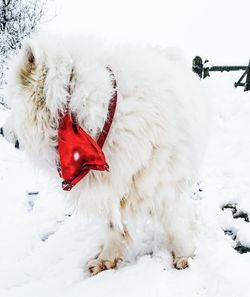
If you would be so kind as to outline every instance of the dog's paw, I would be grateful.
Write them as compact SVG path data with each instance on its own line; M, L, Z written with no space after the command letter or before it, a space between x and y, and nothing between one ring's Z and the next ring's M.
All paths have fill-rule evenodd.
M107 260L99 259L100 258L93 260L89 262L88 261L87 267L88 271L91 275L95 275L105 270L113 269L117 266L118 260L119 259L111 260Z
M186 257L175 257L173 263L175 268L178 269L184 269L189 267L188 258Z

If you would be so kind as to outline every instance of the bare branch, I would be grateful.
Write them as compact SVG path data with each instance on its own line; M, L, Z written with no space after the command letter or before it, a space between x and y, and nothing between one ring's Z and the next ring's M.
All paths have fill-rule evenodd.
M56 16L56 12L52 17L46 9L49 3L53 3L54 0L0 0L0 86L5 82L4 78L4 74L7 68L7 63L8 57L15 53L20 49L22 42L23 38L29 35L36 30L38 24L42 23L47 22Z
M10 6L9 5L11 0L3 0L3 3L4 7Z

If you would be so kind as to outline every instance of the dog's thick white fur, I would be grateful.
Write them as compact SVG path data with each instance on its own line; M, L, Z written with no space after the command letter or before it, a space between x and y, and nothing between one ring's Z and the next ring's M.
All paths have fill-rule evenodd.
M111 68L116 78L118 90L118 103L113 123L103 149L110 167L110 172L101 172L93 171L74 187L69 194L77 203L78 208L102 218L105 226L105 239L99 255L87 265L93 275L105 269L114 268L119 260L123 258L131 238L127 222L131 222L138 211L143 209L162 223L166 246L173 254L175 267L180 268L188 267L188 258L194 255L197 222L194 209L190 205L190 199L205 149L207 136L207 109L206 102L199 86L199 81L173 50L133 46L123 46L110 49L91 39L85 38L80 42L76 40L59 40L37 36L26 41L20 53L12 65L8 81L8 93L9 103L12 109L10 120L3 128L4 136L13 142L18 138L30 157L37 161L38 166L47 164L52 172L57 175L56 163L57 159L57 132L59 115L65 108L68 97L67 85L71 84L72 94L70 98L70 110L77 115L78 122L94 139L101 130L107 115L109 101L113 93L111 78L106 66Z

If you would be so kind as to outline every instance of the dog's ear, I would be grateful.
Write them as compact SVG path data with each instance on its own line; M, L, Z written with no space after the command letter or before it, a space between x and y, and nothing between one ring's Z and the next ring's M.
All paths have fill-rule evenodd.
M35 71L39 63L40 63L41 55L39 51L39 48L35 41L27 37L24 41L22 48L21 63L19 74L21 82L22 85L26 87L30 85L32 82Z

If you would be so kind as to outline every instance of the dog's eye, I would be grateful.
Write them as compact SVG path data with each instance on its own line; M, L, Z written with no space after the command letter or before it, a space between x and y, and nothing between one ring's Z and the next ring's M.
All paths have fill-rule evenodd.
M50 139L54 142L58 141L57 140L57 136L51 136Z

